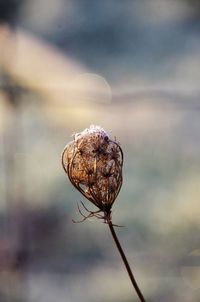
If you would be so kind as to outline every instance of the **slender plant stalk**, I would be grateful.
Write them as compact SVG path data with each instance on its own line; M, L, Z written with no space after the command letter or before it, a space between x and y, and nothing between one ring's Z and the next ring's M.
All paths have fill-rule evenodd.
M78 207L79 212L82 216L82 220L77 222L82 222L89 218L94 217L101 219L108 225L115 243L117 247L127 271L133 286L141 302L146 302L138 286L123 250L114 229L111 216L111 209L114 202L117 197L122 185L123 179L122 173L123 159L123 152L119 144L116 140L112 140L104 130L104 129L98 126L91 125L89 129L86 129L80 133L75 134L74 140L67 144L62 154L62 163L64 170L68 175L69 179L76 189L99 209L96 211L91 211L87 209L83 203L81 203L86 214L84 214L79 206Z
M132 272L129 264L125 254L117 236L115 231L111 220L108 220L108 225L115 243L120 254L124 264L126 268L130 279L135 290L136 291L139 298L141 302L145 302L145 300L143 296L141 291L138 286L134 276Z

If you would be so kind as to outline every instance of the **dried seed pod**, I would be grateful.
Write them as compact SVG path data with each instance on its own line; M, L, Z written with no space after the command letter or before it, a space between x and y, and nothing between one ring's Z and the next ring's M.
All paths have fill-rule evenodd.
M62 155L62 164L65 171L68 175L70 181L82 194L102 211L105 213L109 213L112 206L120 190L122 183L122 176L123 154L122 149L116 141L111 140L106 132L100 127L91 125L89 129L86 129L82 132L75 135L74 140L68 143L65 148Z

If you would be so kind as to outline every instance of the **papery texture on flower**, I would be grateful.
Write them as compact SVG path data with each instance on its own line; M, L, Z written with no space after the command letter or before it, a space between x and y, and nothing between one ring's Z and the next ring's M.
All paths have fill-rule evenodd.
M104 130L104 129L98 126L91 125L90 128L83 131L75 135L74 140L68 143L63 152L62 157L62 161L63 167L71 182L83 195L100 209L105 212L109 212L120 190L122 183L122 176L123 154L122 150L118 143L110 139L108 135Z

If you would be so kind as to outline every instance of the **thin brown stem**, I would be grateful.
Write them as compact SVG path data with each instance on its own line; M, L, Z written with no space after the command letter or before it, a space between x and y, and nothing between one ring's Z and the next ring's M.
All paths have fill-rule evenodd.
M111 218L107 220L107 223L111 232L113 238L118 250L120 254L127 271L133 286L141 302L145 302L147 300L145 300L141 291L138 286L134 276L132 272L129 264L122 247L117 236L113 226Z

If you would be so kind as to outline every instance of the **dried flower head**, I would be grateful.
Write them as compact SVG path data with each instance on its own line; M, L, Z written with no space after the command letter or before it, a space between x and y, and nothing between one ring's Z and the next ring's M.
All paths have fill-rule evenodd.
M68 175L70 181L84 196L96 206L98 207L98 210L93 212L87 209L83 203L82 204L84 210L89 213L85 216L78 205L79 213L84 217L79 223L90 217L96 217L103 220L108 225L117 248L120 254L134 288L141 302L146 302L138 286L119 240L117 236L112 222L111 209L114 202L119 192L122 185L122 177L123 155L122 149L116 141L111 140L106 132L101 127L97 126L91 125L89 129L86 129L80 133L74 135L74 140L67 144L62 154L62 164L65 171Z
M91 125L89 129L86 129L80 133L74 135L74 140L68 143L65 148L62 155L62 164L65 171L68 175L70 181L84 196L102 211L105 215L110 214L111 208L120 190L122 183L122 176L123 154L122 149L116 141L111 140L106 132L101 127L97 126Z

